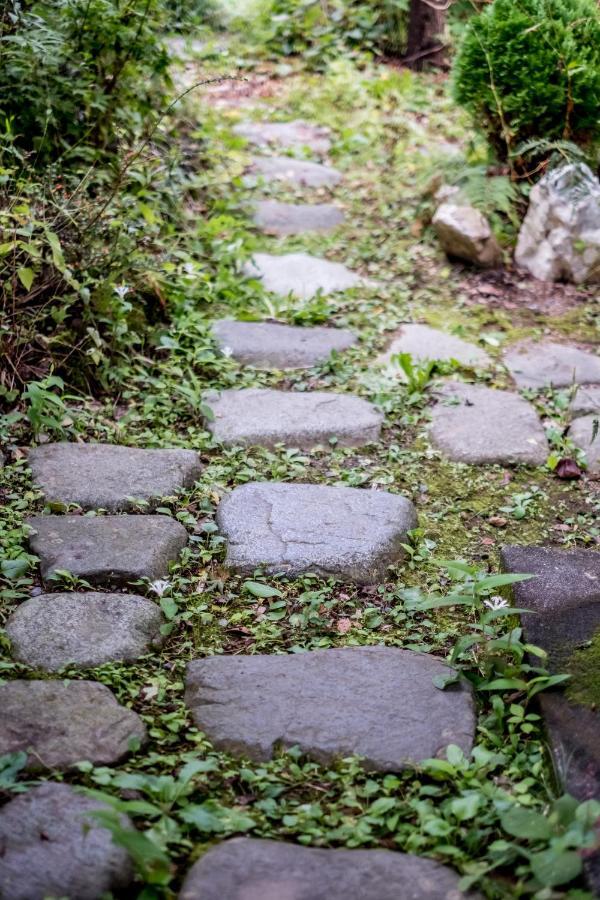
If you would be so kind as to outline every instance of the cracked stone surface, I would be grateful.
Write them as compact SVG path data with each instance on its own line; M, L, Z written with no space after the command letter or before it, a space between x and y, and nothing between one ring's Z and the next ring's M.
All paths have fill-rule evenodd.
M350 394L339 394L332 392L289 392L257 388L224 390L220 394L208 393L204 401L215 417L205 425L217 441L229 446L247 446L256 445L270 447L281 442L304 450L328 443L334 437L340 446L361 446L378 440L383 417L368 401Z
M460 900L465 896L458 888L459 876L449 868L431 860L389 850L360 850L310 848L279 841L247 838L234 838L209 849L190 869L179 895L179 900L261 900Z
M311 572L327 577L331 575L363 583L369 583L384 579L388 566L404 557L402 545L407 539L407 532L417 526L417 517L413 504L405 498L382 491L320 485L266 482L241 485L222 501L217 512L217 523L221 532L227 539L226 565L237 571L251 573L260 566L270 573L284 573L290 576Z
M287 297L290 293L301 299L308 300L315 296L319 291L326 295L367 284L365 280L342 264L311 256L305 253L295 253L280 255L275 255L264 253L256 253L251 262L244 264L243 271L246 276L260 279L267 291Z
M600 385L585 385L578 387L576 393L569 406L569 411L575 415L584 415L592 413L600 413Z
M82 516L60 516L51 515L29 518L26 523L34 530L29 537L30 548L39 557L42 578L47 581L56 570L65 570L93 584L106 584L123 585L142 578L159 579L168 573L170 563L176 560L188 541L187 531L178 521L164 515Z
M587 467L587 473L594 474L600 473L600 411L575 419L572 423L569 430L569 436L577 447L584 451L586 455Z
M192 661L187 667L186 702L199 729L204 731L217 748L258 761L270 760L277 746L296 747L323 764L352 755L360 756L368 770L397 771L432 757L443 756L448 744L457 744L468 754L472 747L475 723L474 704L470 688L464 684L440 692L431 679L449 673L448 665L430 655L380 646L321 650L288 655L216 656Z
M271 322L249 322L229 320L219 320L213 324L213 333L222 350L229 349L233 358L244 364L262 368L293 369L308 368L328 360L332 351L341 352L356 344L356 337L348 330L325 327L297 327Z
M592 353L581 350L576 347L550 342L535 343L531 342L523 342L510 348L505 352L503 360L519 388L568 387L574 383L585 384L600 383L600 357Z
M31 450L28 457L34 480L43 492L46 502L59 505L76 504L86 509L102 508L112 512L132 508L135 500L156 501L162 497L171 496L182 488L191 487L202 473L197 453L191 450L171 449L163 450L143 449L107 444L54 443L40 446Z
M27 768L32 772L51 768L64 770L83 760L88 760L97 765L112 765L127 756L131 739L146 740L146 729L138 715L131 710L120 705L109 689L102 684L90 681L68 681L58 680L42 681L17 680L0 684L0 755L22 751L28 752Z
M345 216L342 210L332 204L298 204L286 203L273 200L265 200L256 202L253 220L254 224L265 233L280 236L285 236L317 231L330 231L336 228L344 222Z
M252 186L259 182L270 184L282 183L293 186L317 188L322 187L330 188L335 186L342 180L342 174L334 168L313 162L286 157L254 156L250 168L244 179L245 185Z
M492 365L492 361L489 355L482 349L460 338L423 324L411 323L403 325L385 353L379 357L378 363L389 365L392 356L401 353L409 353L414 361L437 360L448 361L455 360L466 366L482 368ZM400 375L402 370L398 369Z
M439 400L433 410L429 436L432 444L450 459L459 462L474 464L496 463L506 465L514 464L541 465L545 463L549 450L544 430L532 405L516 394L483 386L454 382L445 384L438 392Z
M100 825L90 814L95 811L109 808L107 804L81 795L67 784L45 783L17 796L0 809L0 895L8 900L41 900L70 897L79 900L95 900L107 894L119 894L128 888L133 878L133 866L126 850L112 842L111 833ZM132 820L122 815L121 820L124 827L133 828Z
M163 643L160 628L164 621L160 608L150 600L136 595L84 592L45 594L31 598L19 605L7 621L6 632L11 641L13 658L30 666L50 671L58 670L69 664L85 667L97 666L109 661L131 662Z
M252 145L260 147L276 146L280 148L291 149L300 149L307 148L317 155L325 155L331 147L330 133L329 129L298 120L284 123L270 122L243 122L233 127L233 132L244 138Z

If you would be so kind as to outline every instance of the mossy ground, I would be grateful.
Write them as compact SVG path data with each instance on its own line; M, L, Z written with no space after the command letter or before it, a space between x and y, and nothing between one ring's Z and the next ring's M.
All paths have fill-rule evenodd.
M588 645L575 651L567 663L566 668L572 678L567 687L567 696L574 702L596 709L600 709L600 630L593 635Z

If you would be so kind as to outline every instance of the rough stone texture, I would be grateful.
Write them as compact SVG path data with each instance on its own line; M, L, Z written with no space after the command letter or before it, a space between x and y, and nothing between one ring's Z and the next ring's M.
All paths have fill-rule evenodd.
M287 655L218 656L192 661L188 666L186 700L196 724L218 748L259 761L270 760L277 745L296 747L325 765L336 758L359 755L368 769L382 771L397 771L431 757L442 756L451 742L469 753L472 747L475 722L473 698L466 684L440 691L431 680L450 671L443 662L431 656L400 649L375 646L324 650Z
M403 325L385 353L379 357L378 363L390 365L391 356L408 352L415 361L434 360L450 361L455 360L463 365L473 367L486 367L492 364L492 360L486 352L478 347L460 338L423 324L412 323ZM398 368L399 374L403 371Z
M388 566L404 556L402 544L407 542L407 532L417 526L417 517L412 503L406 498L381 491L308 484L266 483L242 484L220 503L216 522L228 541L226 565L238 571L249 572L260 566L273 573L284 573L291 576L312 572L325 576L333 575L355 581L366 583L384 580Z
M600 413L593 413L576 419L572 423L569 430L569 436L577 447L585 451L587 464L587 473L594 474L600 473Z
M79 761L88 760L97 765L110 765L118 762L127 755L131 738L145 740L147 730L135 712L120 705L107 687L93 681L33 681L17 680L0 684L0 756L19 751L28 751L28 770L67 769Z
M86 508L101 508L111 511L132 508L132 499L150 501L173 495L180 488L191 487L201 474L201 468L197 454L192 450L170 449L164 450L142 449L106 444L55 443L39 446L30 451L29 460L35 483L41 488L48 504L76 504Z
M487 220L479 211L468 205L461 205L451 202L444 202L437 210L432 220L432 224L446 254L450 257L462 259L482 267L494 267L502 264L502 252Z
M600 357L594 354L571 346L550 342L533 343L529 342L522 342L511 347L505 352L503 360L519 388L568 387L575 383L579 384L600 383Z
M490 463L540 465L545 463L549 450L544 430L532 405L516 394L493 389L480 385L471 385L455 382L446 384L439 392L440 398L432 413L432 423L429 434L432 444L449 458L455 461L473 464L485 464Z
M67 784L45 783L17 796L0 810L0 895L7 900L47 900L51 898L72 898L78 900L95 900L107 894L118 893L128 888L133 878L133 867L126 851L112 842L111 833L97 822L90 813L108 808L105 803L82 796ZM133 828L131 821L123 815L123 827Z
M585 415L591 413L600 413L600 385L593 386L585 385L578 387L575 395L570 404L569 409L572 414L577 415Z
M136 595L110 594L92 592L47 594L34 597L19 605L7 621L6 632L12 643L13 658L33 667L54 671L71 663L86 668L110 661L132 661L162 643L160 628L164 621L160 608L150 600Z
M458 888L459 876L450 869L432 860L388 850L356 850L309 848L272 840L237 838L222 843L210 849L193 865L186 878L178 900L264 900L460 900L465 896Z
M27 520L27 524L34 529L28 540L32 551L39 557L42 578L47 581L57 569L67 570L77 577L96 584L124 584L144 578L155 580L168 574L169 563L175 561L188 541L187 531L180 523L165 515L83 516L51 516L34 517Z
M300 149L307 148L317 155L325 155L331 147L330 133L329 129L298 120L284 123L260 122L243 122L233 127L234 133L246 139L250 144L260 147L275 146L288 149Z
M547 281L568 280L576 283L600 281L600 182L585 164L578 163L563 166L548 173L533 188L530 194L529 208L521 228L515 254L516 263L536 278Z
M228 348L233 358L246 365L262 368L295 369L311 367L328 360L332 352L342 352L356 343L356 337L348 330L323 327L297 327L271 322L248 322L228 320L221 320L214 323L213 332L222 350Z
M248 186L252 186L259 182L263 181L268 184L276 183L283 183L294 186L317 188L324 187L330 188L335 186L342 180L342 174L338 170L321 164L287 157L256 156L252 158L252 162L248 174L244 177L244 181Z
M290 293L301 299L309 300L319 292L326 295L363 285L368 283L342 264L311 256L305 253L296 253L281 255L274 255L263 253L256 253L251 262L245 264L243 271L245 275L262 280L265 290L287 297Z
M257 445L271 447L280 442L306 450L326 443L334 437L340 446L360 446L378 440L383 417L369 402L353 395L328 392L287 392L268 389L250 388L238 390L226 390L218 394L206 394L205 402L212 410L214 419L206 424L216 440L227 445Z
M509 546L503 548L501 554L503 568L509 572L536 575L533 579L512 586L516 606L532 612L521 617L527 641L546 650L550 669L556 672L564 672L572 652L590 640L600 627L600 553L587 550L566 551L549 547L529 547ZM600 797L600 713L570 702L561 691L548 691L540 695L540 702L548 731L551 748L557 770L566 790L581 800ZM586 874L589 886L595 896L600 894L600 852L586 859Z
M343 223L345 219L344 213L337 207L332 204L298 204L286 203L273 200L263 200L255 203L255 212L253 218L254 224L264 232L278 236L285 236L317 231L331 231Z

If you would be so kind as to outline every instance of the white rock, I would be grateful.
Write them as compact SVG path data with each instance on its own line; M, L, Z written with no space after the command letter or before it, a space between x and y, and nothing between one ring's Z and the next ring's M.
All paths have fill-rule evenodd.
M538 279L547 281L568 280L576 283L600 281L600 182L586 165L579 163L563 166L548 173L531 191L529 209L521 229L515 255L517 264Z
M468 204L452 202L444 202L437 210L432 220L432 224L446 254L450 257L462 259L482 267L498 267L502 261L502 252L487 220L483 214Z

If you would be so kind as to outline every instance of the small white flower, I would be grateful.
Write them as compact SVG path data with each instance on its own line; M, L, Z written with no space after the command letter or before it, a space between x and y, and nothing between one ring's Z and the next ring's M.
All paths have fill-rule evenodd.
M509 605L508 601L499 596L494 596L489 599L484 600L484 605L488 607L491 611L497 611L504 608L507 608Z
M195 274L195 264L192 262L188 262L184 264L183 268L186 273L186 274L191 275L190 276Z
M170 582L167 580L163 580L159 579L150 583L149 588L160 597L168 590L170 586Z
M228 346L226 346L222 348L222 355L228 358L231 357L233 353L233 349Z
M116 294L122 301L130 291L130 287L126 285L121 285L113 287L113 289Z

